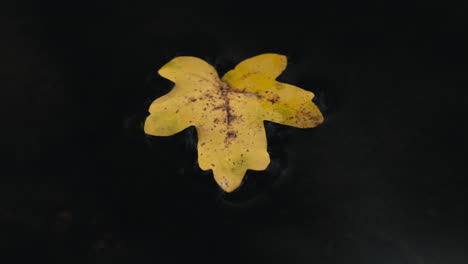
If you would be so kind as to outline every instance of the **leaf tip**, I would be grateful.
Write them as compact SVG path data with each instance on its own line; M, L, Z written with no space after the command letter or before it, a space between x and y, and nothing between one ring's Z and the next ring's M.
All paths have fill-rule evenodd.
M235 175L230 175L213 169L213 172L214 178L218 185L226 192L230 193L237 189L240 186L245 173L245 172L241 174Z

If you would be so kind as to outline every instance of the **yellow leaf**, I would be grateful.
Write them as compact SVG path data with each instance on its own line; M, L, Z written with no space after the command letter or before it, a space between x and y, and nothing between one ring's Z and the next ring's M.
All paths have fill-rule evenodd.
M215 69L206 62L198 58L185 56L175 58L161 68L158 73L163 77L175 83L175 87L167 94L155 100L149 108L150 115L146 119L144 129L146 134L158 136L169 136L179 132L190 126L196 126L198 138L198 160L201 170L212 170L216 181L226 192L231 192L239 186L247 170L265 170L270 162L264 125L264 120L301 128L311 128L323 123L323 117L317 106L312 101L313 93L292 85L279 82L275 80L287 66L287 57L272 53L259 55L243 61L220 79Z

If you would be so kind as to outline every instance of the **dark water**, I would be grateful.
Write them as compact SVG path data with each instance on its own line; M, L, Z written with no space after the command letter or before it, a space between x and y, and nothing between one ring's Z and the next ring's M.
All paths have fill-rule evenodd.
M235 2L211 4L149 1L141 2L125 1L61 2L42 1L28 4L19 2L2 4L0 11L0 96L2 169L0 175L0 256L2 264L29 261L49 263L180 263L188 261L211 263L411 263L466 263L468 259L466 186L466 98L462 95L467 86L467 44L464 38L466 4L407 3L403 5L378 3L364 4L327 2L310 7L291 2L265 5ZM289 66L279 79L316 93L315 101L325 115L325 123L314 129L298 129L265 122L272 162L265 172L249 171L240 189L228 195L216 185L210 173L201 171L196 162L196 132L190 128L172 137L150 137L143 134L142 127L150 102L171 90L171 83L157 75L156 70L175 56L186 55L197 56L214 65L222 74L243 60L267 51L288 55Z

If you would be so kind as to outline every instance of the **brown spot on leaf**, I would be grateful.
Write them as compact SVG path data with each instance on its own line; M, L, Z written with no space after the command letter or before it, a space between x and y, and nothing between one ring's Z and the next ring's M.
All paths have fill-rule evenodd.
M228 117L226 118L228 118L228 122L231 123L237 119L238 119L238 116L232 114L232 110L231 113L228 113Z
M237 138L237 132L233 131L228 131L226 135L228 139L229 138Z
M239 78L239 80L244 80L251 76L259 73L259 71L254 71L256 72L249 72L249 73L244 75Z
M277 95L274 95L273 98L266 99L270 102L273 103L274 103L278 102L280 99L281 98Z

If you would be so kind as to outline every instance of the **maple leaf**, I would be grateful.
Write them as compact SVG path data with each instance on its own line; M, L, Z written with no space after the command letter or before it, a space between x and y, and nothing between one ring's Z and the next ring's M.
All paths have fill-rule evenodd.
M287 58L282 55L269 53L256 56L243 61L220 79L215 69L205 61L195 57L183 56L175 58L161 68L158 73L163 77L175 83L174 88L167 94L155 100L149 108L150 114L145 121L144 130L146 134L158 136L169 136L179 132L190 126L195 126L198 138L198 162L201 170L212 170L216 181L221 188L227 192L231 192L239 186L247 170L265 170L270 162L264 125L264 120L300 128L311 128L323 123L323 117L317 106L312 101L313 93L292 85L274 80L286 69Z

